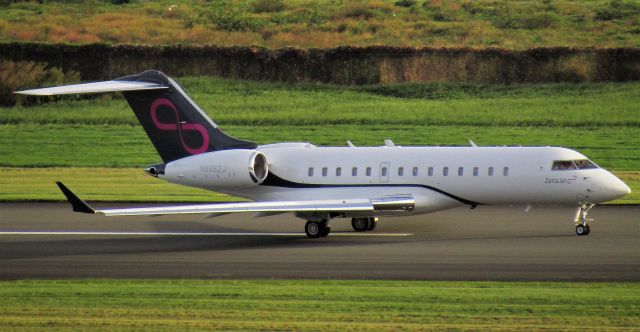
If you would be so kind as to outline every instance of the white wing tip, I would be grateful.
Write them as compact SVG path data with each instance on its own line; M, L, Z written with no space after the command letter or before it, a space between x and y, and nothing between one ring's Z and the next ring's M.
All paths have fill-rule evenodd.
M59 86L53 87L17 91L13 93L22 95L45 96L72 94L95 93L130 91L150 90L163 89L167 89L168 87L164 85L149 82L127 81L120 81L114 80L112 81L107 81Z

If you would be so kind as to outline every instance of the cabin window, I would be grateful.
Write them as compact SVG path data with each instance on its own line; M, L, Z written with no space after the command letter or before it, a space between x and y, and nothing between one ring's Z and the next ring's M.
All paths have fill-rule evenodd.
M404 170L404 168L403 167L399 167L398 170L398 176L403 176Z
M352 170L352 176L357 176L357 167L353 167Z
M418 167L413 167L412 174L414 176L418 176Z
M366 170L366 176L371 176L371 167L367 167Z
M328 172L328 168L327 167L323 167L322 170L322 176L327 176Z
M444 176L448 176L448 167L444 167L443 170L443 174Z
M567 161L554 161L552 166L552 170L576 170L577 168L575 164L571 161L565 160Z
M336 176L341 176L341 167L337 167L339 168L336 168Z
M595 169L599 167L589 160L585 159L581 160L574 160L574 162L578 169Z
M311 177L312 177L314 172L314 168L313 167L309 167L308 170L308 176Z
M381 172L381 176L385 177L386 175L387 177L387 167L382 167Z
M478 167L474 167L473 170L473 176L478 176L479 174L479 169Z
M428 176L433 176L433 167L428 167Z
M503 176L508 176L509 172L509 167L504 167L503 170Z
M464 172L464 168L463 167L459 167L458 170L458 176L463 176Z
M489 167L488 170L488 176L493 176L494 172L494 168L493 167Z

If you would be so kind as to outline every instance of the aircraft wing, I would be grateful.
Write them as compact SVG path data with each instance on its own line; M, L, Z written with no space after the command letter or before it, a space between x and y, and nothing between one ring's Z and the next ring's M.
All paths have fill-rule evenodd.
M57 182L57 184L72 206L74 211L86 213L98 213L107 216L163 215L176 214L222 214L240 212L345 212L371 212L383 210L390 211L411 211L415 204L414 199L410 196L405 195L397 196L389 196L376 199L319 200L303 201L244 202L230 203L184 205L149 207L104 209L98 210L94 209L76 195L61 182Z

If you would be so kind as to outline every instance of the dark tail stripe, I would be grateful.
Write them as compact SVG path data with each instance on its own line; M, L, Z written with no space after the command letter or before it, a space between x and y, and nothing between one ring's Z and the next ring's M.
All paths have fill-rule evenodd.
M284 179L273 173L271 171L261 185L278 187L295 188L339 188L376 187L407 187L422 188L434 191L456 200L464 204L470 205L472 207L479 205L483 205L483 203L476 202L465 199L442 190L431 186L420 184L319 184L299 183Z

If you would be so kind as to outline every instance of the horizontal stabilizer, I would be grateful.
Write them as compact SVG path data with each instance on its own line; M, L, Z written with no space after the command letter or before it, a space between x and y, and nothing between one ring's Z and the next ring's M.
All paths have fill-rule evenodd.
M114 92L129 91L152 90L167 89L170 87L160 84L147 82L131 81L125 81L111 80L113 81L108 81L70 85L20 91L14 92L18 94L40 96L47 96L71 94L97 93Z

